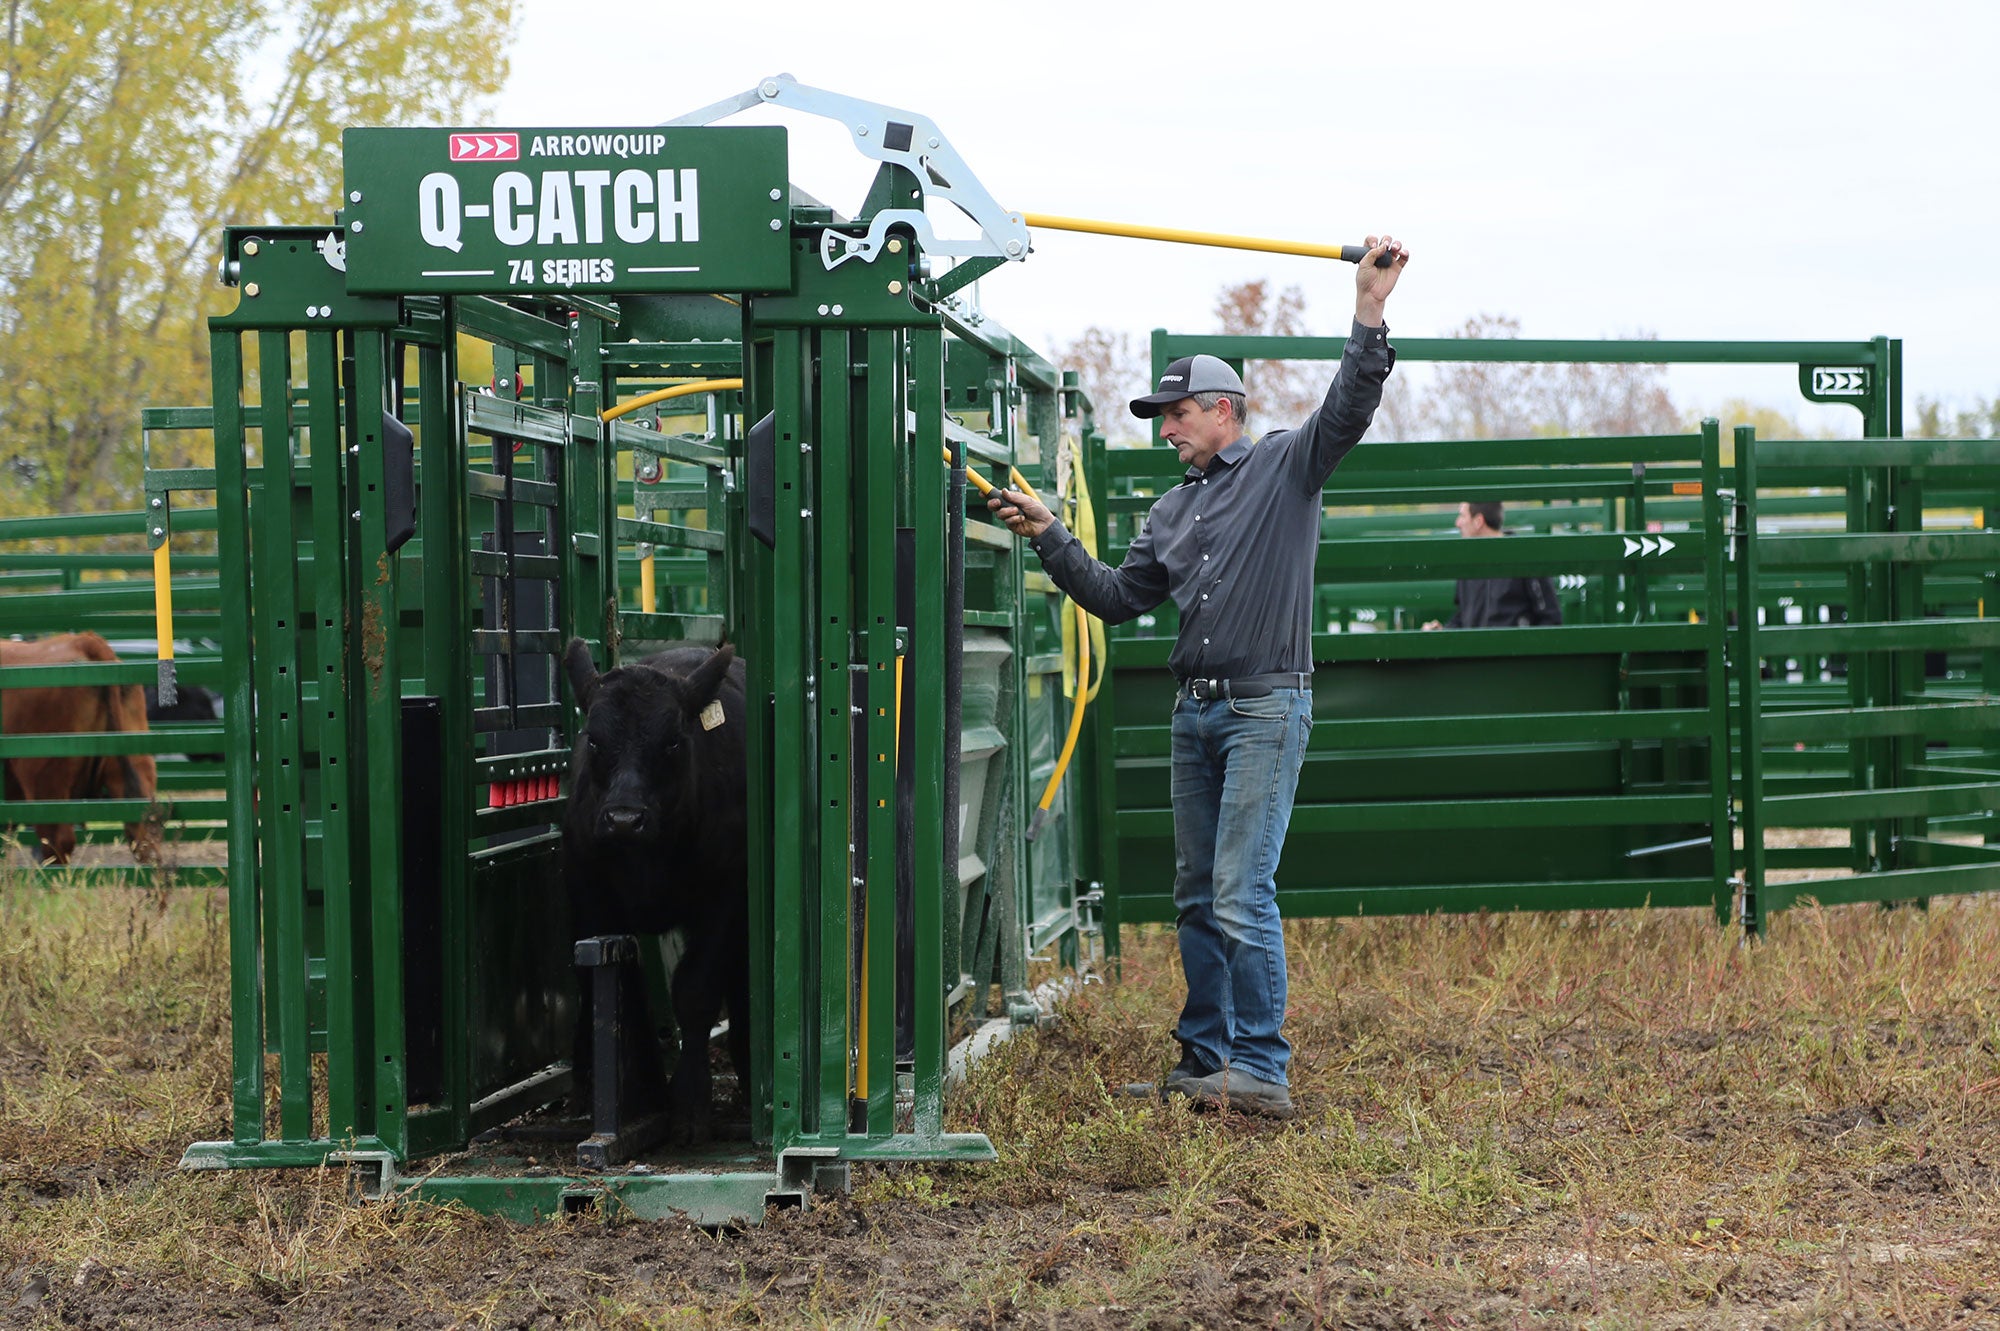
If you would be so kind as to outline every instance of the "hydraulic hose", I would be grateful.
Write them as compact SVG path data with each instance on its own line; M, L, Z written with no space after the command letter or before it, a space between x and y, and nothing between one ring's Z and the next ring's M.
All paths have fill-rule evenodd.
M1048 820L1055 796L1060 787L1080 736L1084 715L1089 702L1089 691L1084 684L1088 676L1090 653L1089 617L1081 606L1074 606L1079 628L1077 683L1069 725L1064 745L1039 801L1026 833L1026 841L1034 841Z
M675 398L702 393L714 393L741 389L744 381L739 377L682 383L644 394L603 411L600 418L605 421L610 421L637 409Z
M599 418L608 422L637 409L663 401L704 393L714 393L741 389L744 381L739 377L688 382L647 393L603 411ZM654 614L656 603L655 565L650 553L641 563L640 606L642 613Z

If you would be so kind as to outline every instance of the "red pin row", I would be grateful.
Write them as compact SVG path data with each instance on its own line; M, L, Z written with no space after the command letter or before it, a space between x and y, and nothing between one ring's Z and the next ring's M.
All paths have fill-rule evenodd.
M490 783L489 807L499 808L554 799L560 795L560 776L551 774Z

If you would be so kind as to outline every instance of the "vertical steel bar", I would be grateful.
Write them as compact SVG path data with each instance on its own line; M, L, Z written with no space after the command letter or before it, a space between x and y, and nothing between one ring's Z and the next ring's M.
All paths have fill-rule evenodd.
M244 430L242 334L211 328L210 345L214 424L219 578L226 604L236 609L222 616L226 769L232 1061L232 1139L241 1146L263 1141L265 1011L259 912L262 871L256 850L255 775L252 637L248 615L243 612L261 589L253 586L249 535L250 513L246 439Z
M774 1063L773 1148L781 1151L807 1136L805 1059L807 1051L803 989L808 980L802 892L811 864L805 843L802 812L817 805L816 771L809 759L804 725L810 654L804 631L812 565L805 545L809 530L801 514L805 502L801 448L810 447L809 388L811 369L804 331L787 328L777 332L773 381L775 418L776 541L770 621L772 686L775 703L772 719L772 848L773 882L772 930Z
M302 851L305 822L299 775L302 758L299 734L302 701L297 627L298 601L296 581L300 558L295 530L290 335L284 330L263 330L258 334L260 431L259 442L263 488L261 539L252 546L261 589L254 599L262 675L257 692L261 739L258 823L263 835L267 1002L275 1010L279 1059L279 1132L283 1140L301 1141L311 1137L311 1045L308 1013L307 892Z
M1758 566L1756 441L1753 427L1737 426L1734 434L1740 519L1737 532L1738 646L1737 668L1739 692L1741 777L1738 790L1744 839L1743 899L1745 931L1761 935L1766 930L1769 913L1785 904L1766 895L1762 811L1762 743L1761 661L1757 619Z
M365 765L349 775L358 790L395 788L401 777L401 733L400 606L397 556L387 549L382 414L388 402L385 330L368 329L355 335L355 416L348 428L359 446L352 586L360 631L351 637L347 666L363 708ZM407 1049L404 1037L405 995L401 945L403 916L401 819L380 815L367 822L365 873L373 1050L373 1101L377 1135L399 1155L407 1151Z
M458 370L456 299L442 301L439 345L418 350L417 455L428 483L419 488L419 531L423 544L423 627L425 692L443 700L440 715L444 760L441 771L440 890L443 1085L455 1141L471 1135L474 1039L470 1030L474 958L469 852L476 796L471 686L475 670L471 651L473 611L466 452Z
M1704 549L1706 672L1706 702L1709 714L1708 751L1708 777L1712 794L1711 837L1714 906L1720 923L1728 923L1733 907L1729 886L1733 858L1732 831L1732 802L1727 662L1730 549L1721 496L1720 427L1715 419L1706 419L1701 423L1702 513L1702 541ZM1745 720L1745 736L1755 732Z
M347 560L347 452L343 444L339 337L354 335L329 329L305 333L308 395L303 407L309 451L306 461L312 545L311 591L299 608L298 642L312 644L310 660L301 652L300 667L314 683L314 698L301 697L301 732L318 758L319 873L326 966L328 1137L342 1139L372 1130L360 1111L367 1070L357 1038L357 985L365 996L370 977L361 974L354 944L359 923L350 887L350 835L352 806L344 783L352 764L342 765L350 749L347 722L344 616Z
M866 543L867 559L862 563L865 655L868 671L866 732L867 736L866 878L863 1042L868 1136L887 1137L894 1131L896 824L895 810L896 632L894 572L897 443L902 434L904 374L899 333L874 328L867 333L865 398L868 427L859 449L863 499L856 525Z
M921 1138L935 1138L942 1133L945 977L940 963L945 945L942 896L956 888L956 866L944 863L944 819L957 813L943 807L942 773L945 761L956 761L958 736L946 734L944 674L944 568L947 558L945 523L947 472L935 463L944 448L943 337L941 328L923 327L911 331L908 380L915 423L914 455L916 554L916 611L912 627L914 656L923 665L914 687L917 785L913 828L915 968L915 1132Z
M845 329L830 328L820 333L818 428L813 460L818 477L810 529L815 535L818 593L812 622L817 689L818 863L817 881L818 1099L820 1133L829 1137L845 1129L848 1118L850 1057L850 905L855 868L851 851L849 681L847 666L852 657L850 595L853 429L851 334Z
M777 985L774 866L777 818L774 790L773 734L776 670L772 628L775 575L775 552L748 534L752 498L746 485L728 497L731 606L736 612L736 631L745 648L748 687L746 812L749 895L750 987L753 1069L750 1096L753 1140L776 1143L773 1108L780 1102L773 1068L784 1036L774 1011ZM743 333L746 412L755 424L774 404L774 343L772 338L761 338L747 315ZM775 495L757 498L775 514Z

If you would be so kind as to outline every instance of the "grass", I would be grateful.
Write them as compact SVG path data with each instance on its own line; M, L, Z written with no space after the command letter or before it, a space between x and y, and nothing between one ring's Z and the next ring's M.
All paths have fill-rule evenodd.
M852 1197L748 1231L708 1234L675 1226L577 1221L528 1228L448 1209L353 1205L333 1173L183 1175L173 1166L188 1141L228 1134L227 923L218 892L60 887L17 873L0 879L0 1280L0 1323L159 1326L266 1320L301 1326L1083 1325L1670 1326L1975 1325L2000 1323L2000 900L1952 899L1926 909L1804 909L1779 917L1767 942L1747 947L1699 911L1289 923L1295 1123L1280 1125L1119 1094L1170 1065L1180 984L1170 935L1155 931L1130 940L1118 984L1080 986L1053 1027L1000 1045L952 1103L950 1128L987 1132L1001 1157L991 1165L863 1168Z

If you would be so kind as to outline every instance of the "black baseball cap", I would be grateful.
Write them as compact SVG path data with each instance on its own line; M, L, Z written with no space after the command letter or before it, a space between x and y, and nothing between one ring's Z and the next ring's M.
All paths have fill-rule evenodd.
M1165 407L1195 394L1206 392L1227 392L1242 395L1247 393L1242 378L1226 362L1212 355L1199 354L1175 360L1168 365L1159 380L1158 392L1130 401L1130 411L1139 418L1159 417Z

